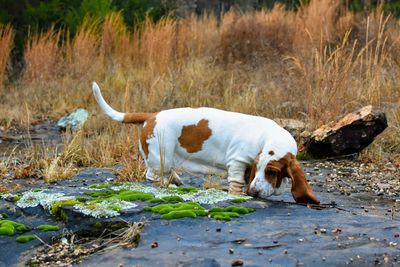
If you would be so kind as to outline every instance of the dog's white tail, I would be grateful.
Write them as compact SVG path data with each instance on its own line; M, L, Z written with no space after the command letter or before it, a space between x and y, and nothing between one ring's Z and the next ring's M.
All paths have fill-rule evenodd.
M115 110L106 103L102 95L99 87L95 81L94 81L92 85L93 92L96 100L102 111L111 118L116 121L122 122L125 123L143 123L148 119L154 116L156 114L152 113L125 113L119 112Z

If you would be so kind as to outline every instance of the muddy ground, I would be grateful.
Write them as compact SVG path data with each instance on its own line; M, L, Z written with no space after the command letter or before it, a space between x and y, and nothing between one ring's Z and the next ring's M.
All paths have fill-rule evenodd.
M98 219L84 215L71 208L65 208L69 218L66 222L58 221L41 207L27 208L20 208L13 201L0 199L0 213L6 213L11 219L33 227L42 224L59 225L60 231L41 233L35 229L29 233L41 237L25 244L15 242L15 236L0 236L0 266L46 265L55 266L71 265L90 266L226 266L234 265L255 266L377 266L398 266L400 259L400 174L398 167L390 164L380 167L359 162L354 159L329 161L310 161L302 162L313 189L321 201L321 206L308 207L294 203L289 187L282 196L272 197L268 200L254 199L236 205L255 208L255 212L243 215L230 221L219 221L204 217L169 220L161 220L159 215L142 210L146 203L137 202L138 207L122 212L120 216L104 219ZM20 192L39 187L47 192L62 192L68 194L76 193L83 187L116 180L111 170L101 169L88 169L82 171L72 179L49 185L39 180L32 181L20 180L4 180L0 182L10 187L20 184ZM202 180L187 177L184 184L201 188ZM120 234L113 234L119 229L123 229L125 238L130 229L133 234L131 239L123 239ZM220 206L233 205L228 200L215 205Z

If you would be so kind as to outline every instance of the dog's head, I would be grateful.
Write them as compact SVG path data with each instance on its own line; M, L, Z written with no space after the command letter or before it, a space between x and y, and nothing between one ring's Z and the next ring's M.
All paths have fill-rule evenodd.
M272 195L277 195L282 194L288 181L288 178L292 180L292 186L291 190L294 200L299 203L319 204L319 201L313 192L307 181L304 173L299 163L293 154L288 153L282 158L275 160L266 160L271 157L265 156L263 157L261 152L254 161L250 175L249 183L247 191L248 195L256 197L266 198Z

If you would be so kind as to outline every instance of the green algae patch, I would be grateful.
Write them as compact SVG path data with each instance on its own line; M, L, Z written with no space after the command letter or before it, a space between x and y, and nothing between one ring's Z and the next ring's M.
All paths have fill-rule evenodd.
M90 200L89 198L80 196L75 197L76 200L82 203L85 203Z
M15 231L14 227L10 226L12 227L6 226L1 226L0 229L0 236L10 236L14 235Z
M169 220L172 219L176 219L188 217L195 218L198 216L208 216L208 211L203 207L199 204L194 202L185 202L187 203L165 204L161 204L156 206L150 207L145 207L144 210L153 212L161 214L161 219L165 219Z
M105 198L113 196L117 194L118 194L118 192L114 190L107 190L103 191L99 191L89 192L85 192L84 194L94 198Z
M164 214L159 218L168 220L175 219L184 218L186 217L195 218L197 217L196 213L190 210L174 210L176 211L172 211L166 214Z
M40 188L36 188L31 191L33 192L39 192L44 191Z
M0 220L0 235L13 235L15 232L16 231L20 233L25 232L31 230L31 228L23 224L15 222L11 220Z
M56 216L58 215L61 207L72 206L81 202L75 199L65 199L67 200L62 200L53 202L51 205L51 213Z
M168 202L184 202L184 199L178 196L165 196L161 198L163 201Z
M59 227L55 225L39 225L41 226L37 226L36 229L44 231L59 231Z
M209 217L214 219L217 220L222 220L229 221L234 217L240 217L241 214L245 214L256 211L254 210L256 209L234 206L230 206L226 208L214 208L210 209L210 213Z
M178 193L178 194L182 194L197 193L199 190L198 189L194 187L189 186L187 187L182 187L174 188L170 188L171 191L174 191Z
M230 202L237 203L242 203L247 202L247 199L243 198L238 198L230 200Z
M253 212L256 210L252 208L239 207L235 206L230 206L226 208L225 207L225 211L229 212L233 212L241 214L246 214L252 212Z
M94 184L90 186L89 187L89 188L96 189L107 189L111 187L111 184Z
M14 195L9 194L6 196L3 197L8 201L12 202L16 202L21 199L22 195L18 194Z
M128 190L124 191L123 191L118 194L113 196L113 198L114 198L125 201L148 201L154 199L154 195L150 193L144 193L139 191L135 191Z
M15 242L22 243L26 243L32 240L36 239L36 236L32 235L26 235L24 236L20 236L15 239L17 241Z
M67 213L63 210L61 209L62 207L73 206L77 204L81 203L81 202L75 199L66 199L64 200L56 201L51 204L50 209L51 214L58 220L66 222L68 218L67 215Z
M209 217L217 220L221 220L230 221L232 217L240 217L240 215L238 213L234 212L213 212L211 213L210 213Z
M157 203L168 202L164 200L159 198L154 198L152 200L151 198L148 202L153 203Z

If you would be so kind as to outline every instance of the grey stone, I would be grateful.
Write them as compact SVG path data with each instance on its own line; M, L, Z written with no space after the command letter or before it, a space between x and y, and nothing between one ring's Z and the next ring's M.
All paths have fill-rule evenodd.
M306 128L306 124L302 121L294 119L287 119L279 118L275 118L274 121L282 127L288 131L289 131L292 136L297 140L299 139L301 134Z
M71 113L67 116L63 117L57 122L57 126L58 126L63 129L65 129L69 127L73 129L73 130L77 130L81 128L86 121L88 117L89 114L87 110L81 108Z

